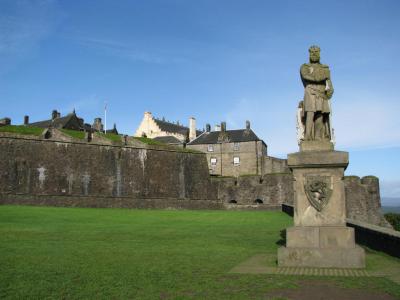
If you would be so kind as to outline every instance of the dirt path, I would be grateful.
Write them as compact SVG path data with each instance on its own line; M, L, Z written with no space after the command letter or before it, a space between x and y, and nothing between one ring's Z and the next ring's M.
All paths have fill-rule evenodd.
M279 299L302 300L377 300L398 300L398 298L382 292L372 292L368 290L346 288L338 287L334 282L301 280L299 283L300 287L295 289L288 289L276 290L266 295L264 299Z

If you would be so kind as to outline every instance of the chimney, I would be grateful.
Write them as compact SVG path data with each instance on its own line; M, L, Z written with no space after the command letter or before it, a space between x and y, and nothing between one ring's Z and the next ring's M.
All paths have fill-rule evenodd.
M103 131L103 127L102 120L101 118L96 118L95 117L94 122L92 126L93 129L97 131Z
M60 118L61 117L60 112L57 112L57 118Z
M248 120L246 120L246 130L250 130L250 121Z
M29 117L30 116L26 115L24 117L24 125L28 125L29 123Z
M52 113L52 120L56 119L58 115L58 114L57 110L53 110Z
M196 119L194 117L190 117L189 122L189 140L191 141L195 139L196 137Z
M206 124L206 132L210 132L211 131L211 127L210 124Z
M152 119L153 117L152 118L152 113L148 111L147 110L144 114L145 118L148 119Z
M222 132L226 132L226 122L221 122L221 130Z

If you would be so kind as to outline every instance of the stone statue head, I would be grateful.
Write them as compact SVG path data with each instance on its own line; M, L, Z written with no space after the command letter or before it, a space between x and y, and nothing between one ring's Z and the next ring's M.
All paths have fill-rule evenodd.
M318 46L314 45L309 48L310 62L311 63L319 63L320 59L320 48Z

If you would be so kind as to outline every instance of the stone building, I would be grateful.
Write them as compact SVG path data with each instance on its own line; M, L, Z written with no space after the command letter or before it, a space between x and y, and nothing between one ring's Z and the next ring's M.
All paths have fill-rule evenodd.
M267 144L255 134L250 127L250 122L246 120L246 128L237 130L226 130L226 123L222 122L219 130L211 131L211 127L207 123L206 131L187 144L187 148L205 152L207 156L210 174L224 176L259 175L270 173L287 172L286 160L269 157L267 155Z
M168 144L177 145L182 145L189 141L191 141L203 132L196 130L196 121L194 117L189 118L189 127L185 127L177 122L176 124L167 121L163 118L162 120L154 118L151 112L145 112L142 120L134 135L134 136L139 137L143 137L143 136L157 140Z
M71 113L61 117L61 113L56 110L52 110L51 119L46 120L32 123L29 123L29 116L24 116L24 125L37 127L42 128L47 128L51 127L59 129L65 129L81 131L94 132L103 132L104 128L101 118L95 118L92 125L84 122L84 119L77 116L75 110ZM114 122L114 128L106 130L107 133L111 133L118 134L118 131Z
M37 127L42 128L47 128L51 127L59 129L64 129L77 130L81 131L85 130L85 126L91 127L89 124L85 124L83 119L78 117L75 112L75 110L71 113L61 117L61 113L56 110L52 110L51 119L36 122L32 123L29 123L29 116L24 116L24 125Z

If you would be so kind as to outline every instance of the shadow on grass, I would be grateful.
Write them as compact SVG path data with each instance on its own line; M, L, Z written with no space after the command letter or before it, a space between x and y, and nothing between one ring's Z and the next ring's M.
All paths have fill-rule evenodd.
M281 246L285 246L286 244L286 229L284 229L280 231L280 238L276 243L276 245Z

